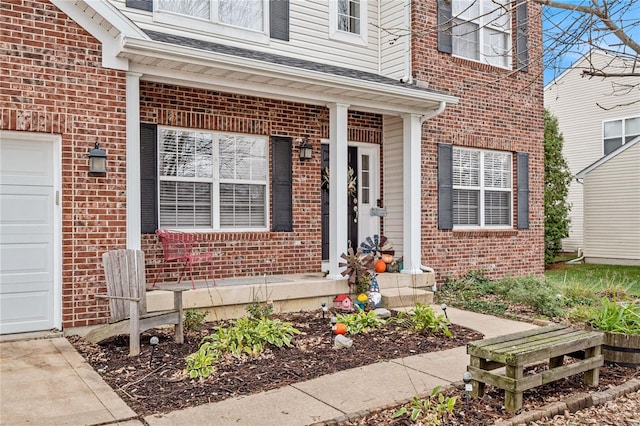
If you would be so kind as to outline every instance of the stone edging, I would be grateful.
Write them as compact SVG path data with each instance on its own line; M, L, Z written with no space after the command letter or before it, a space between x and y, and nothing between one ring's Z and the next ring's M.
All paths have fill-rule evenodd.
M601 392L587 393L585 392L574 395L565 400L552 403L534 410L524 412L513 417L496 423L496 426L515 426L525 424L545 418L552 418L556 415L562 414L566 411L573 413L579 410L593 406L601 405L623 395L640 390L640 379L632 379L624 383ZM360 411L343 415L327 421L323 421L311 424L310 426L334 426L341 422L354 421L365 416L378 413L385 410L394 408L412 401L414 397L401 401L397 401L387 405L373 409Z
M552 418L556 415L562 414L566 411L573 413L579 410L593 406L601 405L618 397L636 391L640 389L640 379L632 379L622 384L603 391L591 393L580 393L572 396L563 401L554 402L538 409L524 412L512 418L498 422L495 426L515 426L525 424L545 418Z

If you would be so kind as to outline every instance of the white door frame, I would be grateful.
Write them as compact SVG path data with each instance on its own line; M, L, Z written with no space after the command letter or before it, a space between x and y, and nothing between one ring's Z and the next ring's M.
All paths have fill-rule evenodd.
M53 134L33 132L14 131L0 130L0 141L4 139L9 139L40 142L53 144L53 156L50 160L53 166L53 180L52 180L54 195L53 199L55 204L52 209L53 213L53 266L53 281L52 296L53 300L52 315L53 327L62 330L62 221L61 206L62 202L61 183L61 136L58 134Z
M359 240L357 247L365 238L374 234L380 234L380 217L371 215L370 211L372 207L377 207L377 200L381 199L380 184L381 169L380 158L380 153L381 145L370 143L348 141L348 147L357 147L358 163L358 195L358 205L359 209L358 216L358 236ZM361 202L363 199L361 180L362 166L362 154L367 154L371 156L371 163L372 165L370 179L370 190L369 203L365 205ZM326 270L329 266L327 262L323 262L322 269ZM321 144L329 144L329 139L322 139Z
M356 142L351 142L347 145L357 147L358 182L357 180L358 194L358 240L358 246L366 238L380 233L380 220L379 216L371 216L371 208L377 207L377 201L380 197L380 145L376 144ZM362 160L363 155L370 155L369 197L367 204L363 195Z

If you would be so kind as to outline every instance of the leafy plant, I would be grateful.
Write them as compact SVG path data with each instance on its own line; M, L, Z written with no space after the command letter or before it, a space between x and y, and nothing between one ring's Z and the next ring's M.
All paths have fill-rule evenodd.
M450 323L443 314L436 314L431 306L417 303L412 312L410 313L399 313L394 321L399 324L410 327L420 332L426 332L435 333L442 331L446 337L451 337L452 335L451 331L447 328Z
M614 300L603 298L600 306L594 309L594 316L590 323L593 327L603 331L636 335L640 335L640 303L636 302L622 303L618 303Z
M353 335L360 333L367 333L373 328L377 328L386 324L386 321L377 317L373 311L366 312L360 311L361 312L350 314L341 314L337 316L338 323L344 324L348 332Z
M432 391L430 397L422 400L415 396L408 408L405 406L395 411L392 416L394 419L409 413L410 412L410 417L413 422L420 421L427 424L441 425L443 421L446 421L449 414L453 412L457 397L445 397L440 391L441 387L437 386Z
M218 351L212 350L208 347L201 346L195 353L191 354L186 357L186 367L185 372L192 378L200 377L205 378L209 376L215 369L213 365L216 362L221 358L221 353Z
M183 323L184 328L188 330L200 330L205 321L207 314L205 311L191 310L186 310L184 314L184 318Z
M261 302L255 299L252 303L247 306L246 310L250 317L256 319L264 318L268 318L272 315L273 311L273 304L265 302Z
M238 358L245 354L256 356L262 353L266 345L272 345L279 348L291 346L292 337L301 332L293 327L291 323L283 322L278 319L244 317L230 323L228 327L218 326L212 334L203 338L199 350L186 358L187 366L186 370L191 377L207 377L213 369L212 365L220 359L224 354L229 353L233 356Z

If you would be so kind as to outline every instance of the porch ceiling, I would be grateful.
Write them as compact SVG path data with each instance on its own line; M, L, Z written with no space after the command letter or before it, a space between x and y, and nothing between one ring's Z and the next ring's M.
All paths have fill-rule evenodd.
M455 97L401 82L374 74L292 58L255 52L174 36L161 35L146 31L158 40L124 37L119 57L129 59L129 71L141 73L144 80L202 88L325 106L330 103L348 104L350 109L377 113L397 115L405 113L426 114L437 109L443 101L452 105L459 100Z

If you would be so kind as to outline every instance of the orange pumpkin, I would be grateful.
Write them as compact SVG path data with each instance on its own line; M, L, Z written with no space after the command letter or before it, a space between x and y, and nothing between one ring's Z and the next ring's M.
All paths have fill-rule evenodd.
M333 333L337 335L338 334L346 335L347 331L346 327L344 324L340 323L336 323L333 327Z
M375 272L380 273L386 272L387 264L381 259L377 261L376 262L374 266Z

